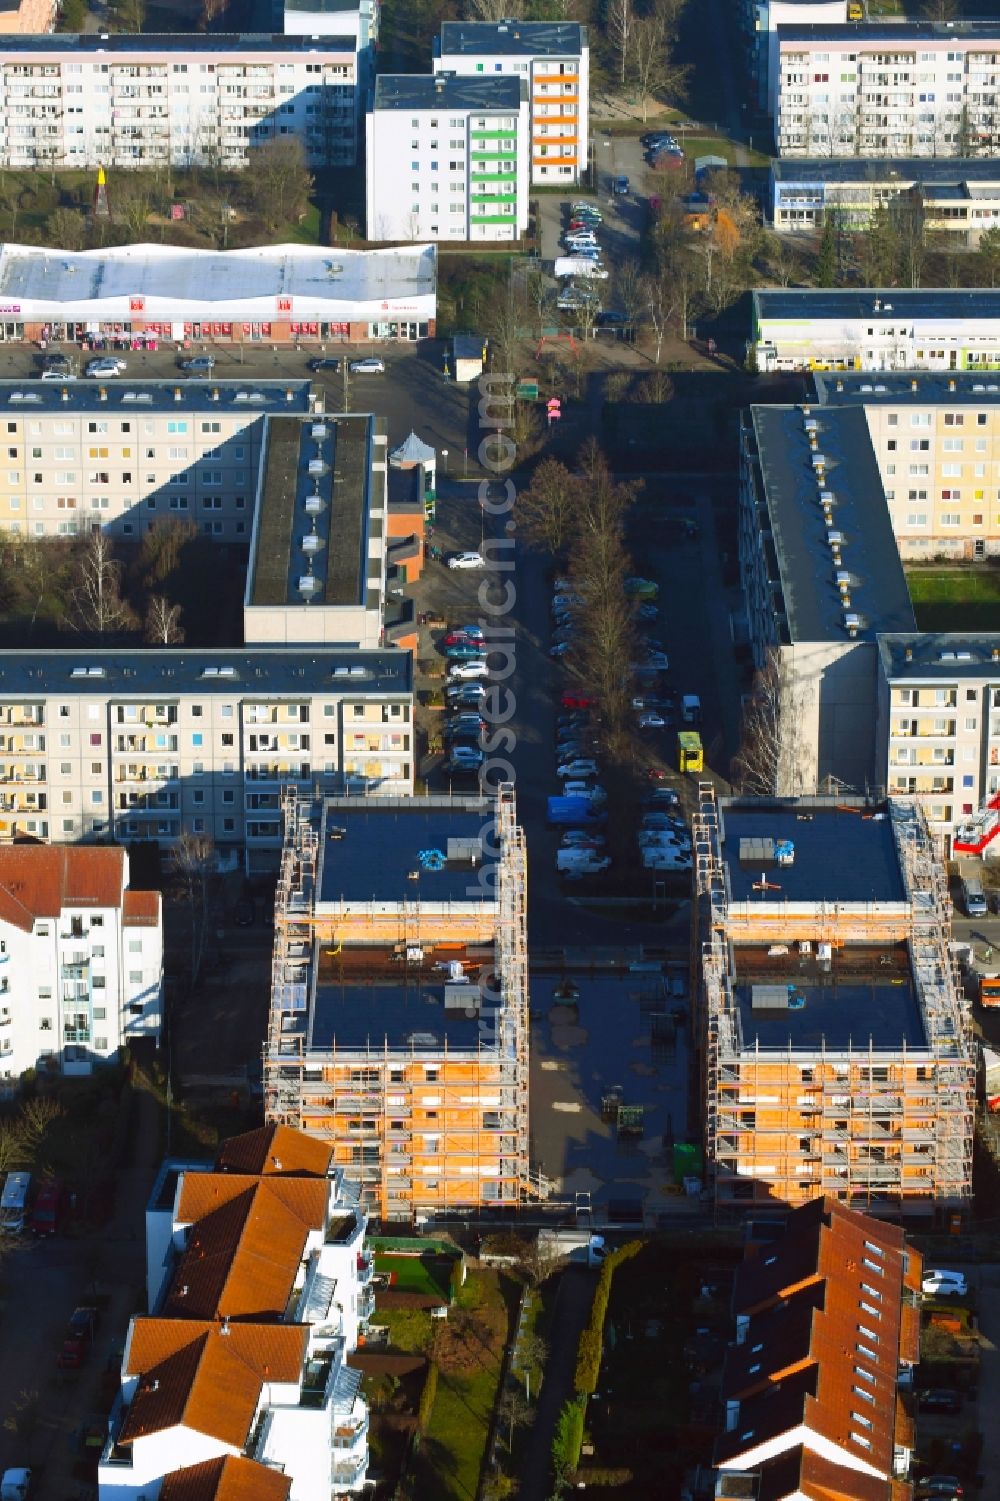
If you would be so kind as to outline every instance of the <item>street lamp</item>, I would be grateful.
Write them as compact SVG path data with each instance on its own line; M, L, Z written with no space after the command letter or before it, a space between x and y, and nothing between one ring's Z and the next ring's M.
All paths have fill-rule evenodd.
M447 475L447 470L448 448L442 448L442 461L443 473Z

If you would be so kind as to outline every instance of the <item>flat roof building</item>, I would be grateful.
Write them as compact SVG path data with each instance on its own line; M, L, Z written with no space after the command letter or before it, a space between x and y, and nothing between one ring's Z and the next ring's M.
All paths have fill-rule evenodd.
M894 289L784 289L756 289L752 294L752 343L758 370L973 371L1000 369L1000 289L972 288Z
M522 238L528 227L531 140L528 83L524 77L437 72L425 75L380 75L367 116L366 219L369 240L401 240L512 241ZM447 112L448 150L440 143L440 113Z
M742 428L738 531L740 566L755 667L775 672L780 680L783 726L774 771L776 789L788 793L817 790L830 776L861 790L877 779L870 728L874 699L878 634L883 631L915 629L914 616L862 408L830 412L818 407L753 407Z
M567 187L580 182L587 169L589 148L589 50L586 26L564 21L445 21L434 46L433 71L469 75L511 75L526 81L530 103L530 182L539 185L558 183Z
M902 797L882 803L844 796L794 799L720 799L703 783L694 824L696 904L693 931L700 980L697 1010L706 1156L717 1209L727 1213L776 1202L796 1205L825 1193L858 1210L939 1222L970 1205L975 1064L968 1006L950 956L950 905L944 868L918 804Z
M244 640L286 644L309 642L374 649L383 644L386 559L387 482L386 437L373 417L366 415L281 417L269 420L258 481L253 534L244 605Z
M6 341L145 340L148 336L223 344L396 337L414 339L433 333L436 310L436 247L410 244L392 249L354 250L290 244L221 251L143 244L74 252L6 243L0 247L0 321Z
M920 216L925 232L961 236L955 243L975 247L983 230L1000 225L1000 162L995 158L847 158L775 158L771 164L771 222L778 232L813 231L834 214L839 228L850 232L867 229L879 208L907 199Z
M526 876L523 834L516 823L512 788L502 785L496 798L420 796L399 800L326 799L321 805L285 798L285 842L276 900L273 987L264 1069L266 1119L300 1128L332 1144L334 1161L360 1178L366 1203L384 1220L421 1219L439 1208L516 1205L528 1191L528 1137Z

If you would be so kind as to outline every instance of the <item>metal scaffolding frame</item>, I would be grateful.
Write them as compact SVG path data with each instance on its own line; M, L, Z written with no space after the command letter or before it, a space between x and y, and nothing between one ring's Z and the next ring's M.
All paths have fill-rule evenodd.
M317 859L323 808L289 791L282 798L285 833L276 899L271 1003L264 1055L265 1116L334 1141L343 1167L358 1180L383 1217L411 1217L421 1210L464 1204L516 1205L545 1191L529 1163L529 1027L526 846L517 818L513 784L498 786L489 838L498 850L495 889L480 919L458 911L451 929L440 911L427 923L418 899L403 901L390 934L404 961L410 947L450 936L474 941L489 930L494 983L481 1014L477 1043L462 1047L419 1041L391 1044L387 1038L350 1046L308 1036L310 1004L318 973L320 944L343 939L342 916L316 913ZM414 1134L438 1136L437 1152L415 1147ZM431 1105L435 1122L432 1132L414 1122ZM423 1180L437 1182L432 1195L416 1187L417 1158ZM390 930L380 919L377 937L384 945ZM338 1122L351 1121L349 1134Z
M700 1076L707 1168L715 1188L717 1206L751 1207L757 1190L741 1205L735 1186L756 1182L794 1202L827 1191L856 1206L895 1214L965 1207L970 1199L974 1108L974 1057L968 1008L948 945L950 914L945 871L922 809L914 802L892 800L890 818L907 896L904 924L897 903L891 918L866 928L858 911L820 903L814 905L811 937L834 943L904 941L927 1043L890 1049L848 1043L846 1047L767 1049L744 1046L734 992L737 941L767 944L780 936L773 923L779 904L768 904L758 932L744 908L733 932L722 851L722 811L711 784L701 784L694 824L696 914L692 955L700 1007ZM810 926L801 903L792 924L804 926L789 937L805 936ZM765 1101L766 1128L758 1123L758 1103Z

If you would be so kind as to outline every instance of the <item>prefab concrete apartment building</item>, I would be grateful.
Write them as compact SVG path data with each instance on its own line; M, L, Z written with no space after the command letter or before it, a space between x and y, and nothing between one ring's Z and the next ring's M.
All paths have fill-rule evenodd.
M771 105L778 154L814 157L922 157L996 154L1000 141L1000 25L996 22L950 22L906 21L898 24L788 25L778 29L778 68L771 81Z
M956 237L949 243L976 248L984 230L1000 226L1000 160L993 158L811 158L785 157L772 160L770 218L777 233L812 232L833 216L838 227L849 232L868 229L877 211L892 204L910 204L921 217L925 232Z
M476 76L510 76L527 81L531 123L530 180L533 185L579 185L589 163L589 50L586 27L568 22L510 20L496 21L444 22L434 48L433 71Z
M313 1134L332 1147L333 1161L360 1182L365 1205L382 1219L423 1221L437 1209L510 1209L530 1198L528 1124L528 1000L525 841L516 819L513 787L502 783L495 797L426 795L400 799L285 798L285 840L276 897L271 1006L264 1056L265 1119Z
M113 170L168 165L179 167L219 164L227 168L245 168L255 146L289 135L301 141L307 162L314 166L353 166L357 159L362 93L359 89L357 39L353 36L242 35L58 34L4 37L0 73L0 164L13 168L104 168Z
M951 910L945 869L919 806L910 799L868 800L839 793L825 799L717 798L710 784L702 784L694 821L695 875L694 961L700 982L696 1013L707 1170L719 1214L799 1204L827 1193L852 1209L947 1226L971 1205L976 1058L969 1008L949 950Z
M382 75L376 80L373 103L367 115L366 210L368 240L404 240L514 241L527 232L530 138L528 83L525 77L437 73L425 75Z

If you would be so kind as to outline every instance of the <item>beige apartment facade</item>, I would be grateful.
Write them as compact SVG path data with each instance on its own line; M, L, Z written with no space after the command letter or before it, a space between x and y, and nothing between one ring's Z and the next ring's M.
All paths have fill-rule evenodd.
M248 867L274 865L281 846L280 792L283 787L406 795L413 790L412 661L406 652L344 652L314 646L309 653L261 646L245 651L8 652L0 654L0 842L26 835L63 843L112 837L123 841L152 840L168 847L185 833L209 836L218 848L244 854Z
M127 375L111 382L0 381L0 530L30 538L83 535L99 527L118 536L138 539L166 521L191 522L203 536L249 545L267 414L303 414L317 410L320 398L312 394L309 382L157 382L128 380Z

